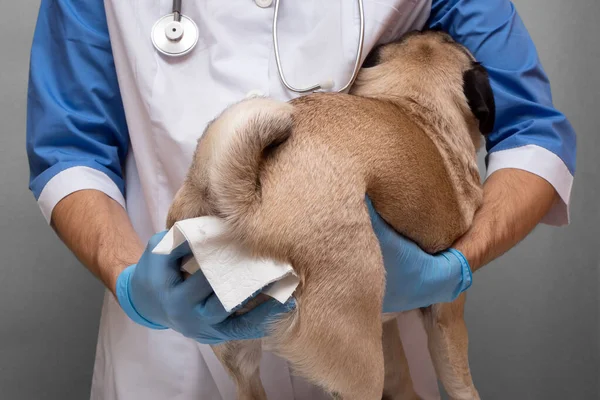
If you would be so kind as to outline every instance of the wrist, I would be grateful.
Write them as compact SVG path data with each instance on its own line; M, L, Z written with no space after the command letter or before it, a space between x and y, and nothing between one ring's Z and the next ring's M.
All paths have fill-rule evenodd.
M139 243L133 243L125 250L120 250L116 251L111 254L104 254L103 257L98 257L97 264L99 266L100 278L105 286L116 296L117 286L117 282L123 271L138 262L144 251L144 247ZM116 254L118 251L119 255Z
M472 284L472 272L471 267L469 262L463 253L459 250L455 248L450 248L447 252L447 258L452 260L453 264L454 264L460 268L460 282L455 293L455 298L461 293L467 290Z
M105 270L101 274L101 279L106 288L111 291L111 293L117 298L117 284L119 277L122 273L128 266L121 266L119 267L115 267Z
M454 244L451 248L457 251L461 254L468 264L472 272L478 270L481 265L480 261L481 257L477 252L474 246L470 245L465 241L461 239Z

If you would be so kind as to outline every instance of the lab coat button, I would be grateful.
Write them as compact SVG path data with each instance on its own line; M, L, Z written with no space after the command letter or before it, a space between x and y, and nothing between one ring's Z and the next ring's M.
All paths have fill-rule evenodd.
M255 2L258 6L262 8L266 8L271 6L273 1L271 0L255 0Z
M248 92L246 96L247 98L256 97L263 97L264 95L264 94L261 90L255 89L257 90L252 90Z

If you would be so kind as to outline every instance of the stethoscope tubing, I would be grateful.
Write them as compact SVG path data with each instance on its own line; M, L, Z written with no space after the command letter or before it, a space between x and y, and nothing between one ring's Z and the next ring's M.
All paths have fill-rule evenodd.
M280 79L286 88L291 91L299 93L304 93L318 91L323 89L321 83L305 88L297 88L293 86L286 80L281 61L279 50L278 31L277 27L278 23L279 7L280 0L275 0L275 7L273 19L273 31L272 31L275 56L277 66ZM338 92L345 92L355 82L360 68L364 43L364 32L365 28L363 0L358 0L360 23L359 37L355 61L351 77L348 81Z
M289 90L298 93L303 93L319 91L325 91L324 84L320 83L304 88L298 88L293 86L286 80L281 61L279 49L278 30L278 21L280 0L275 0L272 34L275 57L279 76L282 83ZM359 31L359 36L355 60L351 77L348 81L338 92L344 92L352 86L357 77L361 62L364 44L365 24L363 0L357 0L359 9L360 24ZM180 53L167 53L157 42L154 37L155 33L154 30L159 28L158 20L153 29L152 37L154 45L159 52L169 56L176 56L186 54L195 46L197 39L192 45L192 47ZM173 0L172 10L173 20L176 22L181 22L182 14L182 0ZM189 17L185 17L188 21L195 26L194 22ZM199 30L195 29L196 37ZM166 17L162 17L160 21Z

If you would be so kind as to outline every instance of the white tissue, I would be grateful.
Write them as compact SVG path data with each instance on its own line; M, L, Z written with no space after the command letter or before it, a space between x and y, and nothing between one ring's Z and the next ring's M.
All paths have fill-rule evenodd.
M168 254L177 247L187 241L194 255L183 264L182 269L191 274L201 269L218 298L228 312L232 310L254 294L261 291L283 304L290 298L299 283L299 279L290 264L276 262L269 259L259 259L250 257L249 252L239 244L226 241L225 236L227 226L221 218L208 216L178 221L151 252L158 254Z

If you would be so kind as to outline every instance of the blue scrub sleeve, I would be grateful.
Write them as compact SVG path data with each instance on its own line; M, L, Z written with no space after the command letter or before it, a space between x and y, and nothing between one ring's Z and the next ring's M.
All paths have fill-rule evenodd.
M495 128L485 141L488 153L486 158L487 176L502 168L516 168L529 171L545 179L554 186L561 199L544 219L544 223L555 225L567 224L569 220L568 206L576 162L576 137L573 129L566 117L553 106L550 84L538 57L535 46L511 0L434 0L428 24L428 28L445 30L458 42L467 47L488 70L497 108Z
M53 207L63 198L74 191L85 189L101 190L124 206L125 188L122 165L128 151L129 137L114 64L103 1L97 0L42 0L32 43L27 103L27 135L26 146L30 169L30 188L49 223Z

